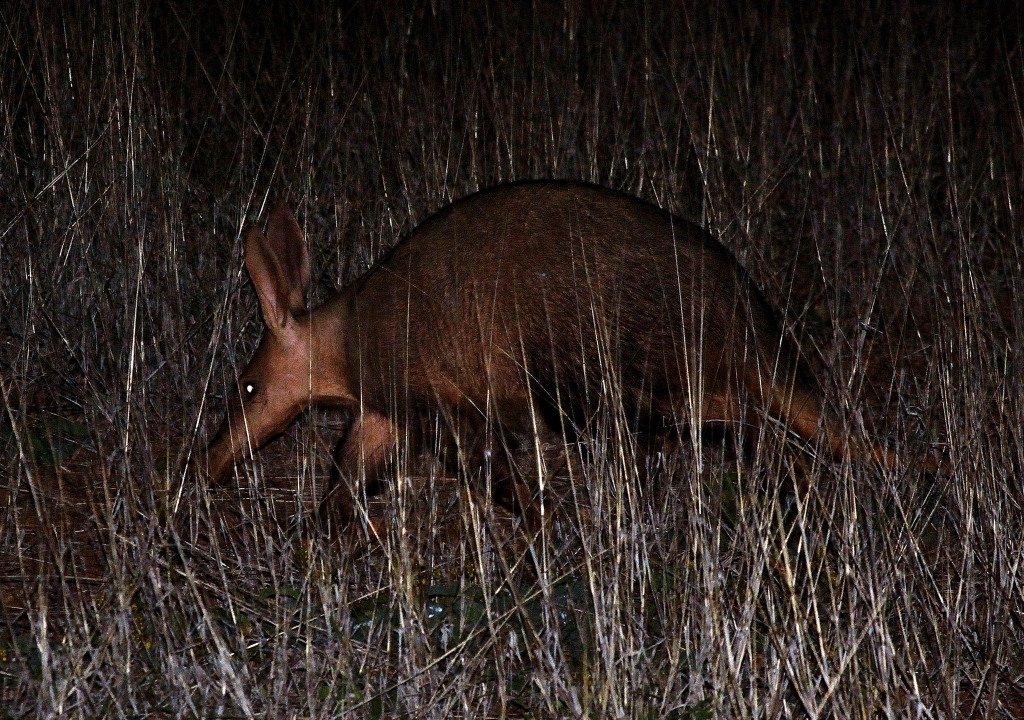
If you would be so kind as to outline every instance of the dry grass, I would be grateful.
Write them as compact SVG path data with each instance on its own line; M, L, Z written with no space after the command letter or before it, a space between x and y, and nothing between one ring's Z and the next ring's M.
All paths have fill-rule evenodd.
M1024 717L1024 546L1021 211L1024 200L1024 61L1021 14L928 4L836 10L779 3L738 11L729 4L623 4L593 12L568 4L365 3L335 10L256 4L24 3L0 8L0 488L0 716L533 717ZM553 481L557 520L532 569L523 567L522 538L509 518L408 450L389 495L367 508L381 534L363 544L323 544L308 523L342 417L314 411L248 467L238 488L215 491L180 469L220 419L222 389L257 341L262 326L239 259L242 232L274 198L289 197L313 246L314 301L353 278L434 210L477 189L517 178L580 178L635 194L703 223L732 249L797 336L852 437L887 444L905 470L820 462L770 427L751 458L734 451L742 436L688 443L662 457L656 482L637 483L638 457L611 416ZM917 458L935 447L950 461L935 477L922 474ZM817 489L799 500L788 488L794 471L809 474Z

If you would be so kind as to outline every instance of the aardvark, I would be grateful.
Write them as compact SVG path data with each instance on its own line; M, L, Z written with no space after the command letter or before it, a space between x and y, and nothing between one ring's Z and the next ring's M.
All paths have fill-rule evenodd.
M517 452L540 430L578 437L601 411L618 411L638 438L658 438L693 423L756 423L768 414L784 422L797 435L836 456L844 453L844 441L824 415L820 391L766 302L730 253L701 228L633 197L584 183L535 181L498 186L453 203L420 225L356 282L310 311L304 302L310 275L307 245L290 209L282 205L271 212L266 234L253 227L246 239L245 264L258 295L266 332L230 396L227 418L208 449L211 474L222 478L242 456L267 443L313 403L347 407L355 417L335 451L336 468L321 510L341 527L353 520L353 491L377 492L396 443L435 427L439 446L452 449L465 476L486 466L494 499L512 509L536 530L540 515L538 493L517 469Z

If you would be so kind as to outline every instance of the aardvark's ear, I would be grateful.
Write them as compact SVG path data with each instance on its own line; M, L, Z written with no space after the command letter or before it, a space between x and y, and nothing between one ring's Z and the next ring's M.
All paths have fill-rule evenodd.
M258 294L261 309L266 325L271 329L284 327L294 314L305 309L305 294L308 287L310 276L308 253L302 233L290 210L282 203L271 213L266 236L256 228L250 230L246 240L245 253L245 264Z

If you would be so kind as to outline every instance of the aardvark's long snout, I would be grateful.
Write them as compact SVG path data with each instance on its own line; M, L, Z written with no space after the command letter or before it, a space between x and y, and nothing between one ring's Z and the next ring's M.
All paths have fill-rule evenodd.
M209 443L204 450L200 451L195 461L196 465L206 470L211 480L215 482L222 482L230 472L236 462L242 459L244 438L235 438L229 422L225 420L214 437Z

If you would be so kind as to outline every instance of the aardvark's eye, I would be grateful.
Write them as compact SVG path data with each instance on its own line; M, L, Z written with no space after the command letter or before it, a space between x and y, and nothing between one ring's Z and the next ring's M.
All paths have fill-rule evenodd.
M251 381L247 381L242 383L243 395L243 399L250 399L257 393L258 387L256 383Z

